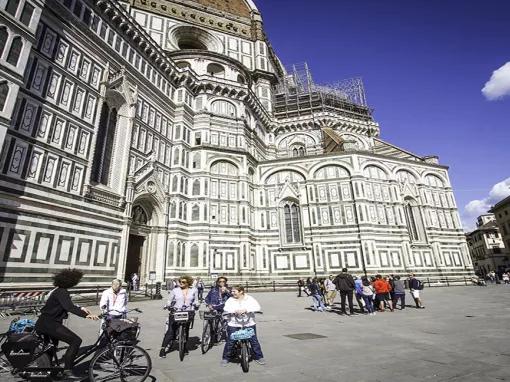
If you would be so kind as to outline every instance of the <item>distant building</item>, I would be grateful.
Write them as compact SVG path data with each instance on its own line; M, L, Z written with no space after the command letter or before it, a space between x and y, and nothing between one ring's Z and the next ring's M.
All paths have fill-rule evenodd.
M502 239L509 253L510 253L510 196L509 196L499 202L490 209L489 212L494 214L497 224L499 228Z
M504 243L494 214L490 213L479 216L477 222L477 229L467 234L466 235L468 245L475 271L478 274L484 276L489 272L493 270L500 274L509 266L509 256L507 248Z

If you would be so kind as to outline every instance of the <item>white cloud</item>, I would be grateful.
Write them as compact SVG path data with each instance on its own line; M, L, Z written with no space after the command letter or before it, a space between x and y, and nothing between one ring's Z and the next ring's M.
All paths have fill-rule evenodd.
M464 229L468 231L474 230L476 225L476 220L479 215L486 213L493 205L510 195L510 177L500 182L495 184L491 189L487 197L473 200L467 203L462 214L462 218Z
M507 62L501 67L497 69L492 73L491 77L484 86L481 91L487 100L496 100L510 94L510 62Z

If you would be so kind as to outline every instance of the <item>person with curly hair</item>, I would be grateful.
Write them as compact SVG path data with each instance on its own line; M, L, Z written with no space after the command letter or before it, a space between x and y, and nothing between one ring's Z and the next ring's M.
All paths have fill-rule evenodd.
M38 333L48 335L56 344L61 340L69 345L64 355L64 370L63 379L67 381L74 380L81 380L81 376L75 376L72 372L73 363L82 342L81 338L63 324L63 320L68 318L69 313L88 319L97 320L97 316L92 314L88 309L75 305L72 301L68 289L78 285L84 273L76 269L64 269L53 276L53 283L55 287L46 298L46 302L36 323L35 329Z

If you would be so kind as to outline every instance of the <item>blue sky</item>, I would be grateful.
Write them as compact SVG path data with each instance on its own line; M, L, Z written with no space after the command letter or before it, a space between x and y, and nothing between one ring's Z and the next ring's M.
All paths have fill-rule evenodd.
M449 172L461 216L466 230L473 229L475 217L510 192L509 148L510 144L510 64L503 67L510 59L510 0L467 1L458 0L255 0L264 20L265 30L275 51L285 65L307 61L317 82L327 83L361 75L364 81L369 105L375 109L374 117L380 125L382 139L420 155L439 155L440 163L450 166ZM498 68L484 96L481 90Z

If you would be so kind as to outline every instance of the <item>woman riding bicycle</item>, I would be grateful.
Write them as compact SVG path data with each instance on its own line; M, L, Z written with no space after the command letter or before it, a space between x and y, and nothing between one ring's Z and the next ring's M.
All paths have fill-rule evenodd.
M40 334L49 336L54 342L63 341L69 345L64 356L64 380L78 380L83 378L73 375L71 370L73 365L74 360L82 342L81 338L72 331L62 324L63 320L68 318L68 312L81 317L90 319L97 320L97 316L92 314L88 309L73 304L68 289L77 285L80 281L83 275L81 271L74 269L65 269L54 275L53 279L55 288L49 293L48 297L35 326L35 330Z
M265 362L260 344L257 337L256 328L256 324L254 318L254 313L261 310L259 303L251 296L246 294L243 286L234 286L231 291L232 295L226 302L224 308L224 312L231 314L228 322L226 343L223 352L221 366L227 366L234 342L231 338L231 334L243 327L250 327L254 329L255 333L250 339L251 346L253 353L253 359L260 364L264 366ZM244 318L244 325L239 323L235 316Z
M205 301L209 309L214 310L222 314L225 303L231 296L231 294L227 286L227 277L221 276L217 278L215 287L210 290L205 299Z
M186 332L189 332L189 328L190 324L193 320L195 310L198 308L199 303L198 296L198 292L196 288L192 287L193 279L189 276L186 275L179 278L179 288L175 288L169 292L169 298L165 307L168 308L172 308L181 311L188 311L189 313L190 321L187 323ZM166 349L170 343L174 338L174 334L176 326L173 320L173 315L170 313L167 323L167 328L161 347L159 355L161 359L166 357Z

